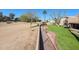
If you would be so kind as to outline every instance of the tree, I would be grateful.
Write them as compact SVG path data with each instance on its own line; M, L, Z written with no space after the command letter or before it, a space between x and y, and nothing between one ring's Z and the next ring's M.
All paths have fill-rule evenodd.
M43 11L44 17L44 22L46 20L46 16L47 12L46 10Z
M66 20L64 22L64 27L68 27L68 19L67 21L68 17L66 17Z
M55 23L59 25L61 18L67 17L66 16L66 10L53 10L53 11L52 15L50 15L53 20L55 20Z
M13 20L15 15L16 14L11 13L9 14L10 20Z
M7 16L5 16L3 17L4 21L4 22L8 21Z
M15 18L14 22L15 20L15 22L20 21L19 18Z
M32 13L28 13L27 15L29 20L30 20L30 27L32 24L33 18L33 14Z
M33 21L35 21L35 13L29 12L31 13L24 14L20 16L21 21L30 22L30 26L31 26Z
M6 16L3 17L4 21L10 21L10 17Z
M21 14L20 19L21 21L26 22L28 21L28 18L26 14L22 15Z
M3 14L4 13L0 12L0 21L3 21Z
M38 22L39 18L38 16L35 16L33 20L33 22Z

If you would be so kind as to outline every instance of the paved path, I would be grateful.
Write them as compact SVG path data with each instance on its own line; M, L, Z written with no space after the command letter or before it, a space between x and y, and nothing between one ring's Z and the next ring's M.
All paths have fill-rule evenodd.
M20 23L4 24L6 23L2 24L1 22L0 27L0 49L4 49L3 50L7 49L10 50L8 49L13 50L17 50L24 49L22 50L27 49L35 49L36 45L37 33L37 29L39 28L35 27L31 29L30 28L30 24L29 23L25 24L27 23L22 23L18 22Z
M56 50L57 48L56 43L56 39L55 35L56 37L55 33L46 31L46 27L45 26L43 27L42 25L42 32L43 36L42 34L43 38L44 48L46 50Z
M53 32L48 32L47 34L49 40L50 38L50 40L52 44L52 47L55 51L57 48L56 38L56 34Z

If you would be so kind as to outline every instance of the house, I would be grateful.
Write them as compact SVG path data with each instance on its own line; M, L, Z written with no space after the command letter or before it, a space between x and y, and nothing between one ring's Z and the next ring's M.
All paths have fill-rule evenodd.
M55 21L53 20L49 20L47 24L50 25L55 23Z
M61 18L59 25L63 26L65 24L65 20L68 18L65 17L63 18Z
M77 16L71 16L67 18L69 19L67 19L70 27L77 29L79 29L79 15L75 15Z
M69 25L69 27L77 29L79 29L79 15L75 15L77 16L68 16L61 19L59 25L64 26L65 25Z

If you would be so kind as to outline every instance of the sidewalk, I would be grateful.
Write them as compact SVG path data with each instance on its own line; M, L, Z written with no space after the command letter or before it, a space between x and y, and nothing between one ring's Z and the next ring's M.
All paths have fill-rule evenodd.
M42 37L46 38L42 41L44 41L44 46L45 50L56 50L57 49L56 42L56 37L55 39L56 34L55 33L46 31L46 27L43 27L44 36Z

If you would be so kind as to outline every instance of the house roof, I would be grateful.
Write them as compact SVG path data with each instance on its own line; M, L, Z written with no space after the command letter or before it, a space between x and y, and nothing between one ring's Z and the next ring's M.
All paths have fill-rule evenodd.
M69 16L67 20L68 20L68 23L75 23L79 24L79 16Z

